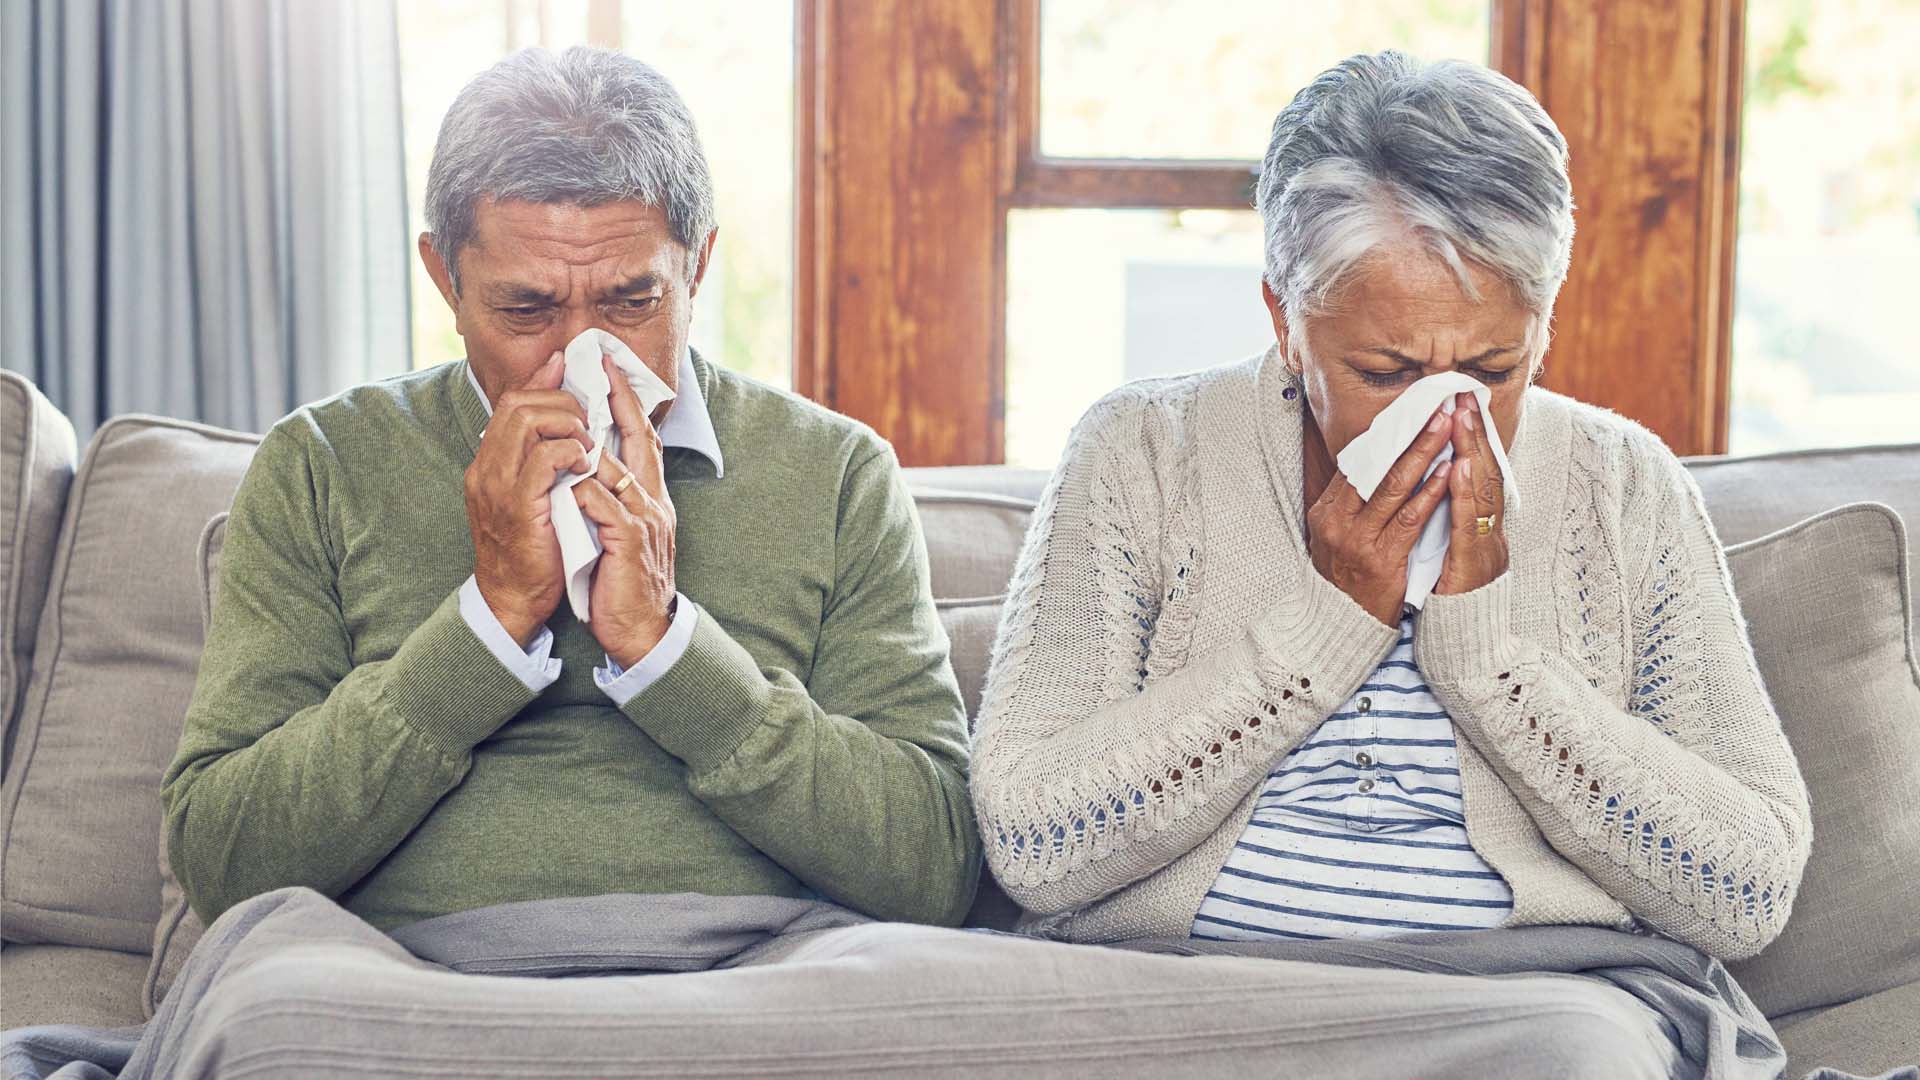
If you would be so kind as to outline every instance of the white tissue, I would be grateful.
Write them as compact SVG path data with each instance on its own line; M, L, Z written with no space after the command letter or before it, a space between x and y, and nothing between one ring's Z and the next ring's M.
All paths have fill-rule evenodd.
M618 337L598 328L585 330L565 347L563 387L587 410L587 428L593 444L588 456L589 470L584 473L562 472L550 492L550 512L562 554L568 598L575 616L583 623L588 620L591 576L602 549L597 537L597 527L583 514L569 489L597 471L603 452L618 455L621 438L609 405L611 384L601 362L603 354L612 358L638 396L644 414L650 416L660 404L676 396Z
M1378 414L1368 429L1345 447L1337 456L1337 465L1363 499L1369 499L1397 459L1420 434L1437 406L1450 415L1455 409L1455 394L1472 392L1480 408L1480 419L1488 419L1490 392L1484 383L1460 372L1444 372L1418 380ZM1420 609L1439 578L1451 537L1450 497L1434 511L1409 555L1406 604ZM1513 477L1497 427L1489 422L1483 426L1503 479ZM1503 516L1517 501L1510 482L1502 484L1505 504L1499 511ZM1427 469L1427 475L1454 455L1450 441Z

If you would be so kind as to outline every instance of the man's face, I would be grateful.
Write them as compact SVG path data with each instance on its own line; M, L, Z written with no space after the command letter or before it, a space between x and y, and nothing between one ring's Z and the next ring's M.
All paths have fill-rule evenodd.
M456 297L447 271L424 233L419 240L421 256L452 309L476 379L492 402L506 389L520 384L582 331L597 327L616 335L661 379L676 389L679 359L686 347L693 298L704 275L713 242L711 235L692 266L686 248L673 238L663 210L633 199L588 208L576 205L485 199L476 204L473 237L459 253L460 289Z

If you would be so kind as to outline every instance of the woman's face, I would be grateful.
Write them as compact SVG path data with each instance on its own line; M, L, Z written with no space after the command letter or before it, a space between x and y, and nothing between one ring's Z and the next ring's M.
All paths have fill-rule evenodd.
M1311 415L1331 456L1367 429L1376 415L1409 386L1423 377L1455 369L1485 383L1491 391L1490 413L1504 443L1511 448L1530 371L1530 312L1506 285L1489 272L1469 264L1480 301L1469 298L1446 263L1423 248L1410 245L1379 250L1353 269L1339 288L1328 313L1306 319L1304 327L1290 326L1270 290L1266 297L1288 367L1300 373Z

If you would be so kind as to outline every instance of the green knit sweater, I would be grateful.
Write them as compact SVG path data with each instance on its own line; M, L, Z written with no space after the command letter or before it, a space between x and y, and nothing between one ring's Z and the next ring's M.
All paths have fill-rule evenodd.
M969 908L980 857L965 784L965 718L934 607L919 522L890 447L865 426L697 359L694 364L726 462L724 480L698 453L667 449L666 478L678 515L677 588L701 607L693 639L679 662L621 709L593 683L604 650L564 602L549 622L561 677L537 696L498 661L459 614L458 590L474 566L461 482L488 416L460 361L376 382L294 411L266 435L237 494L228 522L211 625L178 752L163 785L171 862L196 911L209 921L243 899L284 886L311 886L380 928L506 901L619 892L821 895L881 918L957 924Z

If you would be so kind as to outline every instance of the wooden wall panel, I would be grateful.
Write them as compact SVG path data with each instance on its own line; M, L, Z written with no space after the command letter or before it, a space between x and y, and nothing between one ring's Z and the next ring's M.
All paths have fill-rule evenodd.
M1498 64L1537 95L1568 138L1577 211L1572 270L1560 298L1544 383L1583 400L1603 404L1648 425L1680 453L1724 452L1739 118L1740 58L1743 0L1612 3L1601 0L1512 0Z
M801 0L798 11L800 41L798 227L801 264L796 291L796 388L877 428L908 466L977 463L1001 458L1004 236L999 166L1000 132L999 4L981 0Z

